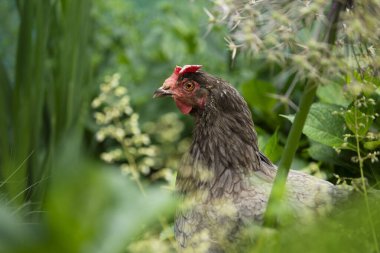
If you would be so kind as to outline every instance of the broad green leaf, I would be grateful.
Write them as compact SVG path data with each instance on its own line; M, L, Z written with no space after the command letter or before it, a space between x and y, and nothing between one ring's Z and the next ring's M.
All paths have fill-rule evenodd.
M303 129L303 133L312 140L326 145L332 147L336 147L343 148L342 145L344 144L344 139L343 139L345 123L344 119L340 116L333 112L340 110L340 107L336 105L330 104L314 103L311 107L310 111L307 118ZM348 144L344 148L356 150L352 144ZM294 116L290 115L286 116L282 115L286 118L293 122Z
M323 86L320 86L317 91L317 95L321 102L327 103L330 104L334 104L344 106L348 106L350 102L344 95L342 88L339 84L335 83L331 83L331 84Z
M303 130L303 133L311 139L315 141L326 145L332 147L342 147L344 141L343 137L344 133L344 119L340 116L333 113L341 108L336 105L331 105L316 103L312 105ZM349 144L348 148L355 149Z

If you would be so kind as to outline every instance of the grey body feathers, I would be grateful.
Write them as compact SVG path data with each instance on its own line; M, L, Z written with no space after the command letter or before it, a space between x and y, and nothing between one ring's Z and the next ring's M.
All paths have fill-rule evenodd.
M196 122L192 144L188 153L184 155L178 172L176 185L179 195L183 200L183 206L178 212L175 224L175 234L180 250L187 252L222 252L221 240L231 240L236 232L246 224L255 223L261 224L277 168L258 150L257 139L253 126L251 114L245 101L233 87L224 81L201 71L189 76L198 82L209 92L207 104L204 110L196 110L192 112ZM328 182L303 173L291 170L287 180L287 201L290 213L296 217L311 217L328 211L337 202L348 194Z

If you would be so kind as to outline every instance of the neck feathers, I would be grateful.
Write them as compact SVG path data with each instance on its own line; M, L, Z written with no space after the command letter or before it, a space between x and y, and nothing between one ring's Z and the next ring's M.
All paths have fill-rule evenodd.
M210 94L205 109L194 113L196 121L194 132L193 141L188 155L184 158L183 163L178 173L177 184L181 191L185 192L193 190L210 190L217 195L219 195L226 191L234 191L234 187L242 182L245 177L255 171L260 170L260 155L257 144L257 138L253 126L251 114L245 101L234 88L229 85L221 82L217 87L210 88Z

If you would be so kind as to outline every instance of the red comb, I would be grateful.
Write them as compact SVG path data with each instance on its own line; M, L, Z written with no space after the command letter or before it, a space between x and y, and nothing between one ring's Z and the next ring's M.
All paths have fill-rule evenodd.
M182 67L178 66L176 66L171 76L165 80L164 84L162 85L165 87L173 87L177 81L179 76L179 75L187 73L193 73L200 69L203 66L201 65L186 65Z
M181 71L182 67L178 66L176 66L173 72L174 74L179 75L180 71Z
M201 65L186 65L182 67L182 68L179 72L179 74L191 73L195 72L201 68L203 66Z

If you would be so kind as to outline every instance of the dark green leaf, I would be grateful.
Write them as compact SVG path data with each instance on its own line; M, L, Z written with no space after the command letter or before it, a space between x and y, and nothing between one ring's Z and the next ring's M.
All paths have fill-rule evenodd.
M276 102L275 98L270 97L270 94L274 94L276 92L274 87L271 83L261 80L252 79L252 80L242 84L242 92L249 105L254 108L266 112L271 112Z
M336 161L337 153L333 148L317 142L312 141L311 144L311 145L308 149L309 156L318 161L330 162L334 162L335 159Z

